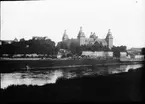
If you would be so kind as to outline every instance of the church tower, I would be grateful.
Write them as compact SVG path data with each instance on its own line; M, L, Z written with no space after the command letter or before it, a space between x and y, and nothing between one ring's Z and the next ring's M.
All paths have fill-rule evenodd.
M62 39L62 41L68 40L69 39L67 33L66 35L66 31L65 29Z
M80 46L85 44L85 36L83 30L82 32L82 27L80 27L80 30L77 37L79 41L79 44Z
M111 32L109 28L106 38L106 40L108 48L110 48L110 50L113 46L113 37Z

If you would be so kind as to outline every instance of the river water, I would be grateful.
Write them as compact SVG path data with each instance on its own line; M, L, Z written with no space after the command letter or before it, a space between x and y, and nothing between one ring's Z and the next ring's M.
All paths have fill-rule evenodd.
M142 67L142 64L137 64L133 65L121 65L103 66L98 66L88 67L70 68L61 69L45 70L40 70L42 69L35 71L19 71L11 73L1 73L1 87L2 89L6 89L8 86L15 85L33 85L42 86L46 84L52 83L56 83L56 80L59 78L64 78L68 79L76 77L90 76L101 75L99 74L103 75L119 73L124 72L128 72L129 69L134 69L134 70L138 68Z

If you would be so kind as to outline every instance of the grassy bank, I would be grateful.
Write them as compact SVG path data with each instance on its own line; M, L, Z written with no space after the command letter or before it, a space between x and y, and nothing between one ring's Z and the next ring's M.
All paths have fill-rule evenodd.
M88 101L89 102L108 101L138 101L142 100L142 89L141 85L142 79L141 81L143 67L139 69L132 71L127 72L129 73L122 73L106 76L90 76L81 78L67 79L61 79L57 80L56 84L49 84L42 86L25 86L27 85L20 86L11 86L6 89L3 90L1 89L2 100L6 102L17 102L21 101L28 102L84 102Z
M1 68L0 71L1 73L6 72L11 72L21 70L26 70L25 67L26 69L26 65L27 65L31 67L48 67L49 65L49 67L53 66L53 61L49 60L8 60L4 61L0 61Z

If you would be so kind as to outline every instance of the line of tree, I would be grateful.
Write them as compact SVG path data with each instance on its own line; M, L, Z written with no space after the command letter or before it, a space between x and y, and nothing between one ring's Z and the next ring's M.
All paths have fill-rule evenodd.
M56 47L55 44L55 42L50 39L34 39L26 40L23 38L18 42L13 42L10 44L2 44L0 47L0 55L5 54L10 54L8 55L13 56L15 54L35 54L33 53L40 54L47 54L48 56L51 55L56 55L60 49L65 49L71 52L71 54L76 55L81 55L82 51L112 51L114 52L114 56L116 57L120 57L120 52L127 52L126 47L127 46L113 46L112 49L110 49L106 46L104 46L100 43L96 42L94 44L86 45L79 46L79 44L74 42L73 42L69 44L64 43L66 42L59 42Z
M127 52L127 47L125 46L113 46L111 50L112 52L113 50L114 56L115 57L120 57L120 52Z
M79 46L77 43L73 43L73 42L69 44L69 45L64 42L60 42L57 46L58 50L60 49L64 49L69 50L73 53L71 54L81 55L82 51L113 51L114 55L114 57L120 57L120 52L127 52L126 48L127 50L127 47L125 46L113 46L112 49L110 49L106 46L104 46L100 43L96 42L93 44Z
M40 54L45 54L49 55L56 54L57 51L55 47L55 42L50 39L39 39L41 40L29 39L31 40L20 39L20 41L18 42L13 42L10 44L2 44L0 47L0 52L1 56L3 54L8 54L12 56L14 54L35 54L33 53Z

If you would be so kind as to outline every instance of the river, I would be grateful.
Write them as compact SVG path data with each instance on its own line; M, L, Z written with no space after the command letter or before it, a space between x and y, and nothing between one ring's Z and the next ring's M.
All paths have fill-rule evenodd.
M64 78L68 79L76 77L91 76L100 75L113 74L123 72L128 72L129 69L134 69L134 70L138 68L142 67L142 64L137 64L133 65L119 65L101 66L86 67L72 68L68 68L62 69L64 68L49 70L44 70L26 71L18 71L11 73L1 73L1 87L2 89L6 89L8 87L12 85L33 85L42 86L46 84L53 83L55 84L57 79L60 78Z

